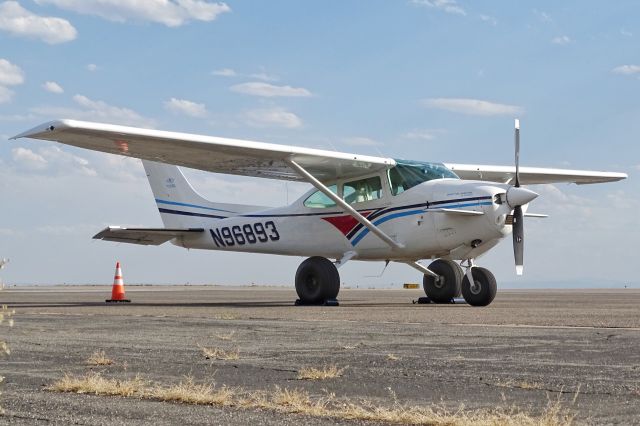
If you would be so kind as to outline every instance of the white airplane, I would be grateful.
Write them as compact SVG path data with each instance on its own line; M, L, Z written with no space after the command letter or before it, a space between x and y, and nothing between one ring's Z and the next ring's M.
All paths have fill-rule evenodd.
M40 125L14 137L54 141L83 148L142 159L165 228L131 228L111 226L94 235L96 239L146 245L158 245L168 241L185 248L307 256L295 274L295 286L301 304L335 303L340 287L338 268L350 260L400 262L411 266L423 274L423 287L428 298L435 303L447 303L461 294L469 305L484 307L493 301L497 289L495 277L489 270L475 265L475 260L512 232L517 274L523 274L523 216L545 216L525 213L527 204L539 195L521 185L566 182L585 184L617 181L628 177L623 173L519 167L519 120L515 122L515 167L453 164L399 160L290 146L70 120L57 120ZM288 206L273 208L212 202L203 198L193 189L177 165L211 172L306 182L315 187ZM418 262L423 259L434 259L428 267Z

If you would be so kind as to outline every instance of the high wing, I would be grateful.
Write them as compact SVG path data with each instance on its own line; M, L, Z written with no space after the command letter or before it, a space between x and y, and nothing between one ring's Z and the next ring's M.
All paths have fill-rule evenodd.
M519 171L520 175L520 183L525 185L538 184L563 183L589 184L619 181L628 177L626 173L560 169L548 168L526 167L521 166ZM461 164L444 164L449 168L455 172L461 179L470 180L476 180L496 182L511 183L515 178L515 167L511 166L479 165Z
M54 141L83 148L182 166L211 172L296 181L310 181L292 168L292 161L321 182L326 183L342 178L355 178L394 167L397 162L390 158L368 156L300 147L182 133L72 120L57 120L42 124L16 136L11 139L24 137ZM522 184L572 183L583 184L609 182L625 179L628 175L621 173L525 167L520 167L520 180ZM515 167L460 164L444 164L463 179L511 183L515 175Z
M101 231L92 238L107 241L119 242L145 245L160 245L172 239L205 231L201 228L175 229L159 228L125 228L117 226L110 226Z
M290 167L286 160L293 160L304 168L322 182L329 182L338 178L358 177L395 166L395 161L390 158L376 157L258 142L130 127L72 120L56 120L38 126L14 137L13 139L24 137L54 141L87 149L128 156L213 172L267 178L300 181L305 180Z

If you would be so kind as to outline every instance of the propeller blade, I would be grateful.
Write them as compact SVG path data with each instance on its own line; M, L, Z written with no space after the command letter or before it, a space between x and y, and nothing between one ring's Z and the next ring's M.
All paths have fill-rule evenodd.
M519 176L519 167L520 145L520 124L519 119L515 119L515 167L516 171L515 178L515 187L520 187Z
M523 212L521 206L517 206L514 208L513 221L513 241L514 253L516 272L517 275L523 275L523 263L524 233Z

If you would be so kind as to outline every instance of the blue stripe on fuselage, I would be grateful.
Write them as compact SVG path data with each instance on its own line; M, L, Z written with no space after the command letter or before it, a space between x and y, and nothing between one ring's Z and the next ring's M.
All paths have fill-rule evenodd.
M229 213L236 214L236 212L220 209L203 206L193 204L177 202L158 199L156 197L155 201L159 204L163 204L180 206L197 208L215 211L217 211Z
M427 208L423 209L411 210L409 211L396 213L385 216L371 222L376 226L389 220L401 217L419 214L427 212L433 209ZM457 202L460 200L451 200L453 201L445 202L431 203L431 205L436 204L438 209L443 208L458 208L482 205L492 205L492 202L484 202L464 203L449 205L447 204ZM351 242L352 246L357 245L369 232L369 228L364 228Z

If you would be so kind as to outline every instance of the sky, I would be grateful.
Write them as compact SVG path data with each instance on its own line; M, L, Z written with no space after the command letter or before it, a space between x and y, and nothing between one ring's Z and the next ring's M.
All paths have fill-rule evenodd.
M633 1L521 1L407 0L273 1L147 0L25 0L0 2L0 257L11 260L0 276L6 284L111 283L115 262L120 259L127 283L183 283L291 285L302 258L187 250L170 245L148 247L95 241L90 238L107 225L163 226L139 161L41 141L8 138L41 123L62 117L425 161L513 165L513 118L521 118L521 165L626 172L627 181L600 185L550 185L531 188L542 194L528 209L551 217L526 220L525 277L515 275L510 237L476 263L494 271L500 287L532 288L640 286L640 278L630 270L637 260L640 161L640 3ZM292 201L310 188L304 184L185 171L199 192L215 201L278 206ZM355 287L395 287L422 280L416 271L404 265L365 262L351 262L340 269L343 285Z

